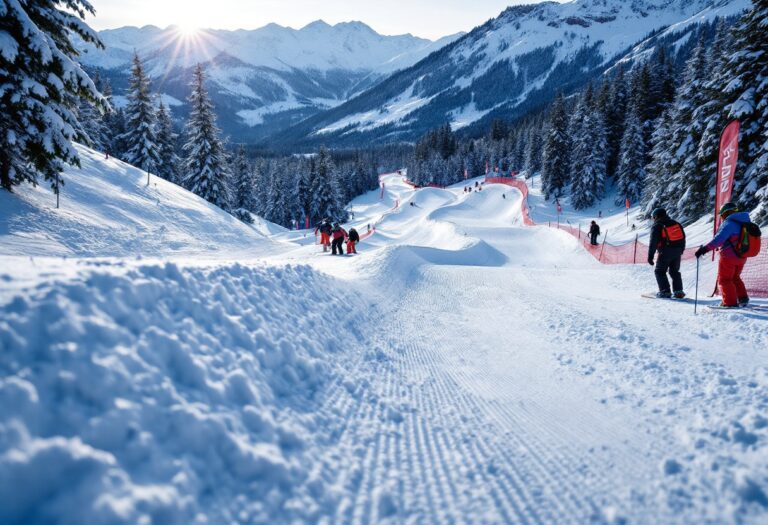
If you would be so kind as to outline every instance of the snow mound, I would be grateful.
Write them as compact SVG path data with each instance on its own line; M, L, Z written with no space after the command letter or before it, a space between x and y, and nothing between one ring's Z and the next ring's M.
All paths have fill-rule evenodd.
M115 159L106 160L103 154L82 146L77 146L83 168L69 168L62 174L61 208L55 209L55 195L46 187L19 186L15 194L0 191L0 255L65 256L157 256L177 254L195 254L221 251L264 250L270 245L261 232L272 231L270 226L259 222L258 229L247 225L181 187L154 176L147 187L147 173Z
M331 497L321 480L314 479L308 454L321 434L314 393L341 379L339 361L355 348L359 337L355 325L366 321L366 308L333 279L304 266L250 268L238 265L208 269L181 269L170 262L164 266L142 266L121 274L98 272L73 280L47 283L0 306L0 486L0 522L8 524L243 523L314 521ZM337 332L347 332L341 345Z

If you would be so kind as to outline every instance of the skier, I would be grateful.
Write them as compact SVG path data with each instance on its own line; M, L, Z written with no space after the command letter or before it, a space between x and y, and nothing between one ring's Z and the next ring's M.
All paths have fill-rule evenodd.
M589 232L590 238L590 244L594 246L598 246L597 238L600 234L600 229L598 224L593 220L591 223Z
M359 234L355 228L351 228L348 233L347 248L347 254L353 253L357 255L356 249L356 245L360 240Z
M320 241L323 247L323 253L327 252L330 245L331 244L330 239L331 232L332 230L330 222L328 218L324 218L321 223L315 229L315 236L320 232Z
M737 252L736 247L739 243L739 238L741 234L742 226L751 222L748 212L740 212L737 206L733 203L726 203L719 209L719 214L723 221L715 237L708 244L699 247L695 254L697 258L713 250L719 249L720 253L717 279L722 297L721 307L734 308L741 306L746 306L749 302L748 292L740 276L745 265L747 259Z
M654 257L657 251L659 255L655 263L655 274L659 290L655 297L662 298L671 298L674 292L674 298L681 299L685 297L680 269L682 255L685 249L686 239L682 225L668 217L666 210L657 207L652 213L654 224L651 230L648 257L648 263L654 266ZM667 273L672 277L673 292L671 291Z
M347 232L342 228L338 222L333 224L332 235L333 239L332 244L332 254L337 256L337 249L338 251L338 255L344 255L343 247L343 243L348 236Z

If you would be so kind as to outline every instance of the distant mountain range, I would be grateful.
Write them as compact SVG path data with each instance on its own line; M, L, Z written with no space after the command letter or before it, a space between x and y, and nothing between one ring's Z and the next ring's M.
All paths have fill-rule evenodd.
M233 31L205 30L189 36L173 26L164 29L148 26L140 28L128 27L99 32L106 49L100 50L88 45L81 45L81 62L93 72L97 71L112 83L117 106L124 103L124 93L127 88L133 54L137 52L145 62L153 80L153 87L172 108L176 117L185 117L192 68L198 63L206 64L208 86L217 108L220 125L233 140L239 142L255 142L319 112L337 106L380 81L393 72L410 66L461 35L450 36L435 42L410 35L382 36L361 22L342 23L331 26L322 21L316 21L298 30L271 24L259 29Z
M454 129L485 130L493 117L514 119L550 101L558 91L569 91L600 75L619 60L631 61L652 51L655 42L666 39L666 44L675 47L685 44L695 25L722 16L734 16L751 6L750 0L576 0L568 3L546 2L534 5L515 6L407 69L398 72L348 102L317 114L270 138L272 145L308 147L322 143L335 146L347 146L415 140L428 130L450 121Z
M202 31L195 35L184 35L178 28L130 27L99 32L106 50L83 46L81 62L111 80L117 105L123 103L134 49L147 64L156 91L162 94L177 118L184 118L192 68L198 62L206 65L209 90L216 105L220 125L233 142L257 143L288 149L308 149L323 144L336 148L415 140L428 130L450 122L454 128L474 133L486 128L493 118L515 119L549 102L557 92L575 90L621 60L629 62L649 54L660 41L673 48L685 45L694 27L717 17L734 16L751 6L750 0L576 0L565 3L549 2L511 7L469 33L450 36L434 42L409 35L382 36L360 21L330 25L318 20L298 30L272 24L253 31Z

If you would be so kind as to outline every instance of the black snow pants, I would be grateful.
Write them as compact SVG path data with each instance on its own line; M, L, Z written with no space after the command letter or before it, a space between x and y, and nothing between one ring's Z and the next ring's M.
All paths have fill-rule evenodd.
M332 242L332 254L335 255L337 254L337 248L339 256L344 254L343 247L344 238L342 237L337 238L339 239L334 239Z
M663 249L659 252L655 267L655 275L660 292L673 292L683 291L682 277L680 271L681 259L684 251L684 247L669 247ZM673 290L670 290L670 284L666 274L668 273L671 277Z
M590 241L591 245L596 245L598 244L597 239L599 234L597 233L590 233Z

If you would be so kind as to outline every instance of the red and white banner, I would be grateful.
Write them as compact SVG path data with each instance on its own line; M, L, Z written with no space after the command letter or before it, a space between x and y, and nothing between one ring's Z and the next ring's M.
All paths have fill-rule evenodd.
M718 230L721 222L719 211L723 204L730 202L733 190L735 173L738 160L738 152L740 124L738 120L732 120L724 129L721 135L719 148L716 188L714 231Z

